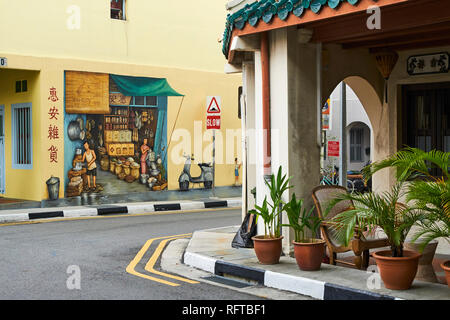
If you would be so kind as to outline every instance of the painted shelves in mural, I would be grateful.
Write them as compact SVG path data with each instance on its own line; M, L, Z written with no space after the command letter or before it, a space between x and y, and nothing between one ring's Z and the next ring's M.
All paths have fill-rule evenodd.
M166 117L167 97L145 96L126 96L121 93L121 89L109 74L98 74L82 72L66 72L66 110L65 125L69 139L65 139L65 170L69 179L66 189L66 197L81 196L94 193L105 194L127 194L131 192L146 192L167 189L167 164L162 154L167 149L167 121Z

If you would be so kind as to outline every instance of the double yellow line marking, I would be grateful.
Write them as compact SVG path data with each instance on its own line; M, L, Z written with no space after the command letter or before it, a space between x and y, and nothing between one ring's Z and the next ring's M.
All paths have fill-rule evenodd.
M131 274L142 278L165 284L171 286L179 286L180 284L169 281L138 272L135 269L153 242L157 240L162 240L151 257L146 264L144 269L149 272L153 274L158 275L163 277L180 281L192 284L196 284L200 282L165 273L154 269L155 264L162 252L164 248L168 242L173 240L185 238L190 236L192 234L182 234L171 236L161 237L150 239L147 241L127 267L126 271Z

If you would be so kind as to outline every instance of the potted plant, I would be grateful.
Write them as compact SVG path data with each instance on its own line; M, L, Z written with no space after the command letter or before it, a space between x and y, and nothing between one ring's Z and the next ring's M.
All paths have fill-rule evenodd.
M262 218L264 222L265 235L259 235L252 237L254 244L254 249L258 259L261 264L274 264L278 263L281 255L282 247L282 242L283 236L281 236L280 227L280 217L282 210L282 196L284 192L290 188L288 185L290 178L287 178L286 175L282 175L282 169L280 167L276 176L272 174L269 181L264 180L270 191L271 203L267 202L267 195L264 199L262 206L255 205L255 209L248 212Z
M344 200L349 200L353 202L353 207L335 216L332 220L335 223L333 227L336 231L336 236L348 245L354 233L355 227L369 232L374 232L377 227L381 228L387 236L390 246L390 250L384 251L379 251L373 254L377 264L382 279L386 288L396 290L404 290L409 289L417 273L418 263L421 254L416 252L403 249L403 245L407 235L411 228L421 217L420 213L414 208L400 202L403 195L402 190L403 182L399 181L388 191L378 194L373 192L362 194L344 194L331 201L329 208Z
M366 176L372 176L375 172L388 167L396 168L397 179L408 181L406 196L407 201L414 202L415 207L423 213L423 218L417 221L418 231L413 235L412 240L413 243L420 239L420 244L419 248L421 252L432 241L439 238L450 240L450 176L449 172L450 162L450 153L434 150L427 152L416 148L406 147L387 159L374 163L363 171ZM450 260L442 262L441 267L445 270L448 287L450 287ZM432 174L432 168L436 168L438 172L438 176Z
M308 211L304 206L304 200L299 198L298 202L294 193L290 202L287 203L284 207L288 217L289 224L282 226L290 226L294 231L294 241L292 242L294 246L294 255L297 263L300 269L306 271L312 271L319 270L321 265L325 250L325 241L321 239L311 238L307 236L308 228L313 236L317 234L321 221L319 217L314 214L314 206Z

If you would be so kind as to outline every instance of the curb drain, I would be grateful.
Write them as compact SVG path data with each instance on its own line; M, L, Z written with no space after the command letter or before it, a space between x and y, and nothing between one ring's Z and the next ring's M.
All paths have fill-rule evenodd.
M208 276L202 277L202 279L222 284L230 286L237 288L244 288L249 287L254 285L252 284L237 280L232 279L222 276L216 275L212 275L214 276Z

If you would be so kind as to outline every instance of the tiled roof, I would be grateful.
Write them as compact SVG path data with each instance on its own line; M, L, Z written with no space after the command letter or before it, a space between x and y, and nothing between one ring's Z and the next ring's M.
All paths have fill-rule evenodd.
M226 22L226 28L223 37L223 45L222 52L228 59L228 54L231 37L234 28L243 29L246 23L250 24L252 26L256 26L261 19L266 24L271 22L274 16L278 16L279 19L284 20L291 14L300 17L303 15L304 11L308 9L318 14L323 6L328 6L333 9L335 9L339 6L341 2L347 2L354 6L361 0L261 0L250 4L248 4L243 8L233 14L228 14Z

